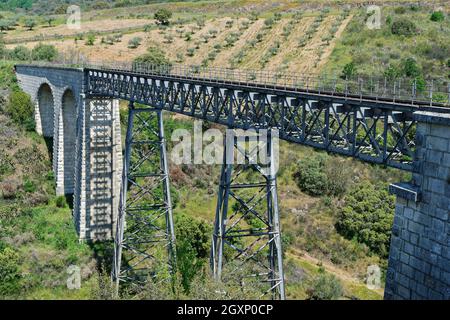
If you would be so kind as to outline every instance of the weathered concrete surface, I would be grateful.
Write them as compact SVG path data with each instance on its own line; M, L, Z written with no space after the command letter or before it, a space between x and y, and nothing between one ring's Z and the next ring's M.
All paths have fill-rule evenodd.
M397 202L391 244L385 294L385 299L450 299L450 229L449 225L450 205L450 115L437 114L426 112L419 112L415 116L418 123L416 137L416 152L415 165L416 171L413 175L412 183L391 186L391 191L397 195Z

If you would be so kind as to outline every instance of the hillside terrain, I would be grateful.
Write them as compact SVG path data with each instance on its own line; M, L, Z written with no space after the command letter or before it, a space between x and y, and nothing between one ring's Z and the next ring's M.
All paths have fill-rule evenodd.
M32 124L13 110L19 105L31 119L33 105L20 92L12 71L12 64L32 59L52 61L61 57L82 56L92 61L130 61L142 57L151 62L245 69L268 70L306 75L325 73L340 77L349 75L408 77L421 81L430 77L448 82L450 78L450 30L449 5L440 7L435 2L389 6L391 1L372 1L383 6L381 29L371 31L365 27L367 11L358 7L358 1L344 1L339 5L323 1L140 1L84 1L81 30L68 29L65 24L64 9L57 1L23 1L1 1L0 25L7 23L0 44L0 54L4 59L0 66L0 136L0 298L53 299L102 299L111 297L108 274L111 263L111 244L79 244L73 225L70 206L64 197L56 197L50 159L51 143L34 133ZM282 142L280 153L279 193L288 299L382 299L383 290L369 290L365 284L368 265L379 265L385 277L395 198L387 193L389 183L410 180L407 173L317 151L310 148ZM122 298L211 298L219 291L208 275L208 257L220 172L219 166L177 166L170 164L172 189L176 205L174 212L179 242L197 244L180 254L180 285L176 295L165 288L152 287L140 294L124 294ZM82 290L67 290L67 268L70 264L80 266L82 273ZM189 118L166 114L166 136L178 128L192 129L193 123ZM157 23L153 14L160 8L167 8L172 14L169 25ZM233 288L225 287L231 298L253 298ZM126 104L121 106L122 130L126 130ZM32 17L36 23L30 29L26 15L39 14ZM443 18L433 19L434 12L442 12ZM193 268L184 270L186 261Z

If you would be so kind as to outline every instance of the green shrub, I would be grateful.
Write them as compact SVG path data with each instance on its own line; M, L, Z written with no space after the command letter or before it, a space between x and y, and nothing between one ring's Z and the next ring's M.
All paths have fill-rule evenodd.
M14 164L13 160L9 155L2 151L0 153L0 177L3 177L1 176L9 174L13 172L14 172Z
M397 35L410 36L414 35L418 33L418 30L416 26L412 21L405 19L401 19L392 23L391 28L391 30L392 34Z
M128 48L133 49L134 49L138 48L141 44L142 38L138 37L133 37L133 38L129 40L128 44Z
M445 18L445 16L443 12L441 11L436 11L434 12L433 12L430 18L430 20L436 22L440 22L444 20Z
M33 131L35 127L34 116L33 118L34 110L34 106L29 95L22 91L12 91L9 97L9 100L6 106L6 111L10 116L14 122L25 127L28 131Z
M209 225L205 222L188 216L181 215L176 219L175 228L177 243L177 264L178 270L181 274L182 278L182 284L185 291L189 292L191 282L195 276L201 269L209 255L210 229Z
M406 60L402 61L402 66L404 75L408 77L417 77L421 75L421 72L419 67L415 59L413 58L407 58Z
M56 199L55 203L58 208L63 208L67 207L67 203L66 198L65 196L58 196Z
M31 59L31 51L26 47L22 45L18 45L20 46L16 46L10 53L10 55L11 59L15 60L24 61Z
M318 196L323 194L326 192L328 185L327 177L323 170L325 161L324 157L320 156L315 157L306 158L300 161L297 172L295 173L294 178L297 184L302 191L307 193L313 196Z
M169 25L170 23L170 19L172 16L172 12L167 9L163 8L161 8L156 11L154 15L154 19L157 20L158 23L162 25Z
M341 283L334 275L322 273L316 277L307 291L309 299L314 300L335 300L341 297L343 293L343 289Z
M48 61L52 61L57 57L58 53L57 49L52 45L48 45L40 43L36 46L33 49L31 53L32 57L33 60Z
M85 44L89 46L93 46L95 44L96 38L94 34L89 34L87 37L87 39L85 43Z
M269 29L272 28L275 22L273 18L269 18L265 19L264 23L265 27Z
M23 187L25 192L30 193L36 192L37 188L33 181L26 179L24 182Z
M351 78L356 75L357 71L356 64L355 66L354 62L349 62L351 63L346 64L343 69L342 74L342 78L347 78L347 79Z
M0 251L0 296L12 295L17 294L20 290L20 280L21 276L19 272L19 256L17 252L10 248L7 247Z
M151 47L147 49L147 53L136 58L134 61L138 63L147 63L153 65L171 65L170 59L166 58L166 57L164 52L160 49L156 47Z
M384 75L387 79L392 81L393 80L397 79L401 75L401 71L396 67L391 65L385 70Z
M348 176L349 178L348 166L338 158L329 156L325 154L318 154L315 156L304 158L299 162L297 171L294 174L294 179L301 190L306 193L312 196L320 196L325 195L340 196L344 194L348 187L349 181Z
M336 226L337 231L348 239L355 239L359 242L365 244L374 252L383 257L387 257L390 240L391 230L394 214L395 204L393 196L389 195L386 186L375 186L369 183L363 183L358 185L344 198L345 206L340 210Z

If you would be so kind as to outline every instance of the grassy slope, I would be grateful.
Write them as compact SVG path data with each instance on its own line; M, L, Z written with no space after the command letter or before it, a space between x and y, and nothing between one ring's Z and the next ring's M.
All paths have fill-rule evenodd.
M74 227L70 208L66 205L57 207L49 153L45 140L34 132L26 132L15 124L6 116L0 112L0 162L5 164L5 159L10 162L11 166L9 170L2 170L0 176L0 251L7 247L11 249L18 254L18 272L21 276L19 282L18 289L13 292L2 293L3 297L19 297L29 299L84 299L92 297L95 285L96 263L93 250L86 244L79 244ZM71 265L77 265L82 269L83 283L82 291L66 289L67 268ZM0 63L0 78L4 87L14 85L11 63Z
M361 74L380 75L390 66L399 66L402 60L413 58L417 61L425 77L450 77L450 68L446 66L447 60L450 56L449 36L450 32L450 19L448 15L443 22L434 22L430 20L432 9L428 8L422 8L415 12L408 7L404 13L398 13L394 7L384 7L382 11L382 24L380 30L370 30L365 26L366 14L362 9L350 24L337 44L324 70L328 73L340 73L344 65L353 61ZM405 19L414 22L419 30L419 34L409 37L393 35L390 26L386 21L389 16L394 21ZM446 11L450 10L447 5Z

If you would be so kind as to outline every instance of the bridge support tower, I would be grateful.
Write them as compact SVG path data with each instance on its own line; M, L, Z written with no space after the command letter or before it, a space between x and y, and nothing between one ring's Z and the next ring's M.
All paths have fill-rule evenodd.
M120 198L120 208L114 247L114 258L112 276L116 283L118 290L120 282L127 282L138 286L154 279L158 281L166 279L173 271L175 260L175 238L170 191L168 162L166 152L166 143L164 132L162 111L150 108L136 108L131 102L129 110L122 183ZM168 268L161 268L160 261L168 262ZM166 270L159 273L155 270Z
M397 199L388 266L385 293L385 299L450 299L450 244L449 240L450 232L450 115L425 112L419 112L414 115L417 122L416 145L413 179L411 183L392 184L390 188L391 192L397 195Z
M278 205L276 175L278 164L278 144L274 144L274 130L260 130L256 136L249 136L247 142L240 140L239 136L227 134L224 153L224 162L221 173L215 224L211 254L211 265L216 280L227 280L238 275L245 290L245 282L257 281L263 291L273 299L285 299L284 280L279 209ZM257 146L251 141L262 137L261 132L267 133L266 150L268 163L263 167L257 163ZM237 154L237 159L243 159L244 164L240 161L234 166L234 150Z

